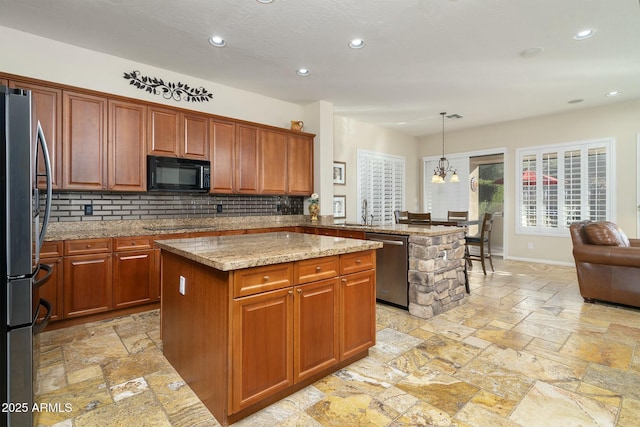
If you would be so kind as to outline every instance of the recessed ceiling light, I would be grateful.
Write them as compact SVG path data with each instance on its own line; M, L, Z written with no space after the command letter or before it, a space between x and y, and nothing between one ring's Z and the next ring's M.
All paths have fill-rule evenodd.
M570 104L575 104L580 103L584 101L583 99L573 99L567 102Z
M354 39L349 42L349 47L353 49L359 49L364 47L365 45L365 44L364 40L360 39Z
M607 97L613 97L618 96L622 93L618 91L611 91L606 94Z
M265 4L267 4L271 3L275 0L256 0L260 3Z
M209 43L214 46L217 47L222 47L226 46L226 42L222 37L218 36L213 36L209 39Z
M596 31L592 29L588 29L579 32L573 36L574 41L575 40L584 40L590 38L594 36Z
M305 68L301 68L296 71L296 72L297 75L302 76L307 76L311 73L310 72L308 69Z
M533 57L543 52L543 47L532 47L534 48L529 48L522 51L520 54L522 57L527 58Z

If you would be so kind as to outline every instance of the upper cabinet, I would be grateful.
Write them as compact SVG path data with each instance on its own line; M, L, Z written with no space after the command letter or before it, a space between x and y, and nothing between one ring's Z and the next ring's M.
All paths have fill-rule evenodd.
M258 137L258 127L240 124L236 126L235 175L235 189L237 193L245 193L256 194L258 191L258 168L259 164L258 159L259 142Z
M313 137L306 135L297 135L289 134L287 141L287 163L288 185L287 194L294 195L310 195L313 191Z
M62 185L61 181L62 169L61 155L62 147L62 91L58 89L48 87L19 81L12 81L8 83L10 87L31 90L32 108L32 136L35 140L37 136L37 123L40 122L46 141L50 159L52 179L52 189L59 189ZM38 168L38 174L45 174L45 165L43 155L39 149ZM39 186L44 186L44 178L39 178Z
M64 154L63 167L63 185L65 189L102 190L107 189L107 99L91 95L73 92L63 91L63 108L64 126L63 149Z
M146 183L145 164L147 107L141 104L110 100L108 120L109 124L108 135L108 181L110 190L123 191L146 191Z
M264 129L260 129L259 154L260 170L259 179L259 192L262 194L285 194L287 183L287 135L284 133Z
M211 193L233 193L235 188L234 184L235 158L235 123L229 122L211 120L210 124L211 148L211 176L210 189Z
M147 153L151 155L171 157L181 157L205 160L209 160L209 131L208 116L194 113L184 113L178 110L153 106L148 108L148 148Z

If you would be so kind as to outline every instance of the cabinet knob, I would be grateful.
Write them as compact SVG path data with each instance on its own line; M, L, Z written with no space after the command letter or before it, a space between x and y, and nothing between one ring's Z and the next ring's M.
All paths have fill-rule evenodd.
M360 264L362 261L360 259L356 259L355 263L356 261L356 264Z
M343 278L341 279L342 283L346 283L347 281L347 279L345 278Z
M297 289L297 291L300 295L302 293L302 289Z
M288 293L289 295L293 295L293 290L289 290Z
M131 242L131 245L134 246L135 246L135 242Z
M269 280L269 276L268 275L264 275L266 276L263 276L263 281L267 281Z
M322 268L320 267L322 266L317 266L316 269L317 272L320 272Z
M86 246L87 248L91 248L91 244L87 244Z

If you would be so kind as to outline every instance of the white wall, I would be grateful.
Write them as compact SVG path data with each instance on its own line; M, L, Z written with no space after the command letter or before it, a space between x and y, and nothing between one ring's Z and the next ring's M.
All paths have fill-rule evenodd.
M446 153L453 153L504 147L509 147L505 159L505 230L506 256L513 259L532 260L569 264L573 264L571 237L548 237L515 234L515 204L517 200L515 193L515 152L517 148L560 143L584 141L604 137L613 137L615 141L615 165L614 178L616 182L615 208L617 215L614 219L629 237L637 236L636 181L637 172L636 157L636 146L637 136L640 131L640 100L613 103L609 106L579 109L570 113L543 116L458 131L446 131ZM438 155L441 148L441 134L419 138L418 149L418 157ZM533 243L533 249L528 249L528 242Z
M334 145L333 152L335 161L346 162L346 185L334 185L334 195L347 195L347 222L359 222L357 215L357 176L356 172L357 158L357 150L362 149L375 152L406 157L406 196L405 205L407 210L414 211L419 211L420 194L419 196L420 160L416 155L417 147L417 141L415 137L367 123L360 122L340 116L334 114Z
M302 106L253 93L129 60L85 49L0 26L0 39L2 43L2 55L0 55L0 71L117 95L249 121L285 128L289 129L291 120L302 120L311 124L313 120L304 116L305 111ZM138 69L142 75L161 78L166 82L183 82L195 87L202 86L214 95L210 102L192 102L165 100L162 96L150 94L131 85L123 76L125 72L131 72ZM305 131L315 133L316 129L305 125Z

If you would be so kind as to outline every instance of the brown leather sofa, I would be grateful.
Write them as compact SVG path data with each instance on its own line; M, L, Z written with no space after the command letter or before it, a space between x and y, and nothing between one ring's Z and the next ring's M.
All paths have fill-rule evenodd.
M586 303L598 300L640 307L640 239L628 239L624 233L616 224L609 222L599 222L583 221L570 224L570 232L573 243L573 254L575 261L580 291Z

